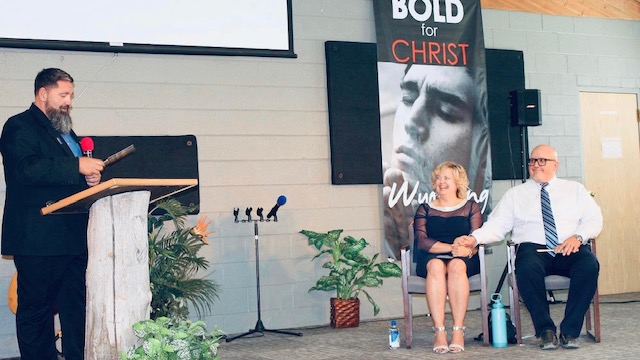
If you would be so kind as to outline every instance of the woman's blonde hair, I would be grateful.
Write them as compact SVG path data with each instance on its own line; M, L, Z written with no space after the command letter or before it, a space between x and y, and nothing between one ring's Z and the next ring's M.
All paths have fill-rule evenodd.
M443 171L447 169L451 169L453 174L453 178L457 188L456 197L462 199L466 198L469 185L469 182L466 171L462 165L449 161L447 161L440 164L432 171L431 178L431 183L432 189L436 190L436 179Z

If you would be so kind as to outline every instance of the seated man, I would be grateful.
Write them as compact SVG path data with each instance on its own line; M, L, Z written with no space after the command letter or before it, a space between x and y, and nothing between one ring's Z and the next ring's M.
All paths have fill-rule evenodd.
M537 337L541 338L540 347L545 350L558 348L558 338L556 334L556 326L550 316L544 280L545 275L557 274L570 277L571 281L564 318L560 325L560 342L563 347L573 349L580 347L578 339L583 323L583 318L596 291L599 271L599 263L587 244L588 239L596 237L601 232L603 221L601 210L584 186L577 182L555 178L559 160L556 151L549 145L539 145L533 149L528 163L530 176L528 181L507 191L482 227L472 232L471 236L463 236L456 239L457 244L471 246L500 241L506 233L512 231L512 240L517 244L516 277L521 296L531 315Z

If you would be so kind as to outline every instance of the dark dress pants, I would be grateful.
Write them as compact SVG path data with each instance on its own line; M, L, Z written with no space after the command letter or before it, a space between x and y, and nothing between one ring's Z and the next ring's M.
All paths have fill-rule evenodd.
M16 316L16 324L18 343L21 355L21 360L57 360L57 354L55 346L54 319L56 305L59 314L62 333L62 349L66 360L83 360L85 335L86 303L86 294L85 277L87 262L87 256L14 256L14 260L18 273L18 308Z
M561 333L575 337L579 336L584 320L584 316L596 291L599 271L599 264L595 255L591 251L588 245L581 246L578 252L567 256L558 254L554 257L547 253L540 253L536 251L546 246L530 243L523 243L518 246L516 261L516 277L520 294L532 318L537 338L546 330L556 331L556 327L550 315L544 281L544 277L548 275L560 275L571 278L564 318L560 325Z

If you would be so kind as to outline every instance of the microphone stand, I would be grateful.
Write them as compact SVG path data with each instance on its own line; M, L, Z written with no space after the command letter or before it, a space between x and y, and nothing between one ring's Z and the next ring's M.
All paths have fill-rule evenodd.
M261 319L261 308L260 285L259 255L259 239L258 222L263 221L270 221L269 219L263 220L261 215L259 220L251 220L250 214L248 220L243 220L240 222L254 222L255 253L256 257L256 281L257 303L257 313L258 319L254 328L244 333L230 338L226 338L226 342L230 342L237 339L253 334L260 334L254 337L264 336L264 332L269 332L297 336L302 336L303 333L280 330L266 329ZM236 218L235 223L239 222ZM273 220L277 222L277 218Z
M526 125L520 125L521 150L521 179L522 183L525 183L527 179L527 166L528 144L528 130ZM508 273L508 265L506 263L502 273L495 291L495 293L499 293L503 285L505 280ZM550 291L552 297L554 296Z

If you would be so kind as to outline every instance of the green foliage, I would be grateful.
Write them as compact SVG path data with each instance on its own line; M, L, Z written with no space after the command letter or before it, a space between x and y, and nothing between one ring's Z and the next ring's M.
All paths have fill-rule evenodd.
M197 271L209 269L209 262L203 257L197 255L198 251L207 243L207 225L201 219L195 227L185 227L185 218L191 209L180 204L177 200L169 198L160 202L149 212L148 221L149 256L151 290L152 294L151 308L151 318L168 317L174 319L188 319L190 303L200 317L206 311L210 311L214 300L218 298L219 285L211 280L195 278ZM165 224L170 221L174 224L174 230L169 231L164 228ZM150 214L157 209L163 210L163 214L157 217Z
M357 299L361 291L365 294L368 300L374 306L374 315L378 314L380 310L378 306L370 295L364 288L382 287L383 282L382 277L401 277L401 269L397 264L390 262L375 263L379 255L377 252L371 259L361 252L370 244L363 238L357 240L351 236L346 236L341 241L340 236L343 230L332 230L326 233L319 233L306 230L299 231L308 238L308 244L315 247L320 252L311 260L328 255L330 259L321 266L329 270L329 275L322 276L309 291L335 291L338 299Z
M133 325L134 334L138 337L141 345L132 348L120 355L121 360L190 360L219 359L217 352L220 341L225 334L217 329L210 333L207 333L205 322L199 321L195 322L187 321L176 322L166 317L160 317L155 320L145 320L138 322Z

